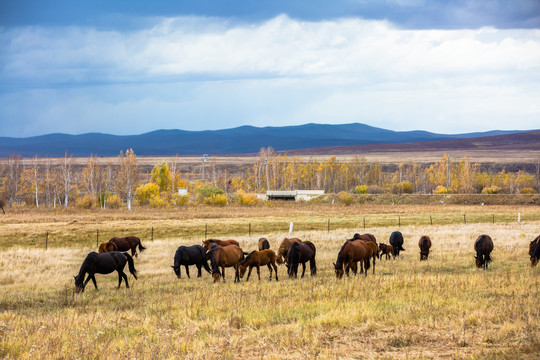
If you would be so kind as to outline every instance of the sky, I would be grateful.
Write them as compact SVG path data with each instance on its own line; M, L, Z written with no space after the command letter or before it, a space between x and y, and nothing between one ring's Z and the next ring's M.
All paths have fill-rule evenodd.
M457 133L494 130L523 130L540 129L540 0L432 0L266 0L262 1L220 0L149 1L145 0L0 0L0 136L25 137L54 133L77 134L95 132L123 135L139 134L159 129L212 130L248 125L263 127L297 125L309 123L338 124L357 122L393 130L425 130L440 133Z

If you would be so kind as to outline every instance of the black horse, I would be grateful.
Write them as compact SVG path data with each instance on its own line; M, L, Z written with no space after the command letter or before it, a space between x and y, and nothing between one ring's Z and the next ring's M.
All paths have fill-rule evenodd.
M479 268L487 269L488 263L492 261L490 254L494 247L493 242L490 236L484 234L479 236L475 242L474 247L476 254L475 258L476 262L476 267Z
M118 288L121 286L122 278L125 280L126 288L129 288L127 276L123 271L124 267L128 263L130 273L137 279L137 272L134 266L133 258L128 253L115 251L113 252L99 253L93 252L89 253L82 264L78 275L74 277L75 279L76 293L84 291L85 287L91 278L96 289L98 289L95 277L95 273L102 274L108 274L117 271L119 278ZM88 273L88 277L83 281L86 273Z
M538 264L540 257L540 236L536 239L538 240L536 244L535 248L531 256L531 264L532 266L536 266Z
M316 275L316 261L315 263L316 249L314 244L309 241L304 241L300 243L295 243L291 244L287 254L287 263L288 273L289 277L293 277L297 278L298 268L298 264L301 263L303 267L303 269L301 277L304 277L306 268L305 262L310 261L310 270L312 276Z
M170 267L172 267L176 275L180 280L181 274L180 267L184 264L188 278L190 278L189 269L188 265L196 265L198 272L198 276L196 277L201 277L201 268L203 267L207 272L211 274L211 271L207 262L206 255L203 247L199 245L194 245L188 247L184 246L180 246L176 251L174 258L174 265Z
M400 251L405 251L404 247L403 249L403 244L404 242L402 233L398 231L393 231L395 232L392 232L389 239L389 243L392 245L394 250L395 256L399 256Z

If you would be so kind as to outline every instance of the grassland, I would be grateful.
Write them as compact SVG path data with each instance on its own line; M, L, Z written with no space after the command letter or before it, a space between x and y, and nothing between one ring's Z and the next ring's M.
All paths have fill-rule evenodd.
M422 220L437 209L406 206L337 207L313 207L217 209L194 208L183 214L172 212L123 214L77 213L21 213L3 218L0 257L0 358L76 359L173 359L180 358L235 359L239 358L294 359L321 358L325 359L466 358L535 359L540 351L539 267L531 269L527 254L527 243L539 234L539 207L472 207L450 206L438 210L440 215L455 216L466 214L509 216L509 223L449 223L430 225ZM317 245L318 275L295 280L286 278L284 266L279 269L280 282L267 281L267 269L260 269L264 279L234 284L232 270L226 270L226 283L213 284L209 274L204 273L202 278L184 278L177 280L171 268L174 252L179 245L199 243L205 233L182 230L209 224L238 239L245 250L254 249L259 236L266 236L275 250L292 219L306 227L295 227L294 235L310 240ZM73 294L73 278L87 253L95 249L95 241L71 241L67 235L47 250L37 245L10 243L6 233L28 239L28 233L52 229L72 235L91 231L96 224L111 232L147 228L152 226L169 229L154 233L156 240L143 242L148 249L135 261L140 279L129 278L132 288L116 290L117 276L97 276L99 292L90 285L83 294ZM352 277L337 281L331 265L343 241L354 232L371 232L384 242L396 225L367 225L365 231L357 220L365 215L370 218L400 215L411 220L400 227L405 237L405 251L401 259L377 262L375 275ZM482 233L489 233L495 242L494 261L486 272L474 267L472 247L475 238ZM425 233L434 241L429 261L420 263L416 241ZM234 224L245 224L250 221L267 224L249 238L246 228L237 231ZM328 216L343 226L326 230ZM518 225L514 216L520 210L527 220ZM282 230L281 221L288 226Z

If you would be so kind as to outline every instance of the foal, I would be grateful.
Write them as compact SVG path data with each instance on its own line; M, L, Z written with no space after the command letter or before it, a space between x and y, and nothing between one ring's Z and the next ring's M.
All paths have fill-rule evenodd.
M249 266L249 271L247 276L246 281L248 281L251 274L253 268L256 267L259 280L260 280L260 266L267 265L270 273L269 279L272 280L272 267L275 272L275 278L278 282L278 271L276 263L276 254L271 249L267 249L259 251L254 251L247 255L245 259L240 262L239 270L240 274L239 274L242 279L247 269Z

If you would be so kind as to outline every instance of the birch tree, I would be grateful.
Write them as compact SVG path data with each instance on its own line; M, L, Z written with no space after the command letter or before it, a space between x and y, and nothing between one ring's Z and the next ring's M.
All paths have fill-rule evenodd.
M125 155L121 150L119 156L120 170L117 179L117 183L121 194L126 200L128 206L128 210L131 211L133 199L134 191L138 183L139 173L136 156L133 150L131 148L128 150L126 150Z
M39 204L38 187L38 176L39 164L37 154L33 159L33 165L34 179L35 199L35 203L37 208L39 208Z
M64 161L62 162L61 171L63 185L64 195L64 206L68 208L69 202L69 192L70 192L73 173L72 170L73 161L73 157L72 153L68 158L67 150L65 153Z

